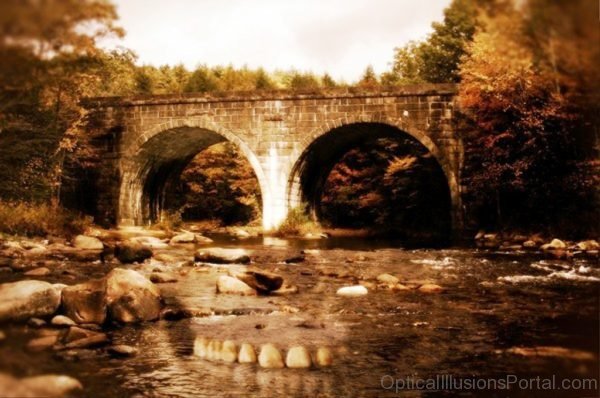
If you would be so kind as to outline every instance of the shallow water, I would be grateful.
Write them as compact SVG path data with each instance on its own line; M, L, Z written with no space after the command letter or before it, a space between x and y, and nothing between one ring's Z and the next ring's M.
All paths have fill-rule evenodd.
M230 245L248 249L256 266L277 272L299 287L299 293L280 297L240 297L215 294L214 281L224 271L216 267L182 267L190 271L176 284L160 284L168 306L193 310L200 316L176 321L163 320L138 326L116 327L110 330L113 343L135 345L139 350L138 356L126 359L112 359L101 350L86 352L90 356L79 360L63 359L54 352L28 353L23 346L37 332L21 326L3 328L9 337L0 346L0 369L20 376L52 372L73 375L85 385L84 396L179 396L183 397L274 396L298 397L385 396L569 397L596 396L594 391L487 390L471 391L396 391L387 388L391 379L434 377L438 375L452 375L456 378L538 377L555 377L559 380L590 378L598 380L600 269L596 262L582 259L561 261L523 254L486 253L471 249L419 250L392 248L395 242L343 239L315 241L290 241L272 238L243 241L218 241L219 246ZM335 364L329 368L265 370L253 365L211 363L191 356L195 335L253 343L256 347L269 341L284 349L299 343L313 350L320 345L334 350ZM446 288L442 294L424 294L415 290L397 291L371 288L365 297L340 297L334 293L340 287L371 280L384 271L396 275L409 286L432 282ZM524 356L505 351L515 347L533 347L554 345L588 355ZM286 265L281 261L301 248L308 249L307 262ZM192 246L170 251L182 258L191 257ZM102 273L96 265L90 267L90 273ZM52 281L59 280L56 273L45 278Z

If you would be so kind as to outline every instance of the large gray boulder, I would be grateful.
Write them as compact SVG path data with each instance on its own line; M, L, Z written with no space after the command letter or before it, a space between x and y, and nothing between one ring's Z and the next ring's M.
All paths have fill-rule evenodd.
M242 264L246 264L250 262L250 258L244 249L222 248L209 248L207 249L201 249L196 252L194 257L196 262L202 262L218 264L230 264L235 263Z
M50 283L41 281L31 280L0 284L0 322L7 321L21 321L33 317L45 317L54 314L60 305L61 299L60 293Z
M115 268L106 277L106 297L109 313L112 319L124 323L131 323L154 320L159 318L161 307L161 298L159 289L149 280L137 271Z

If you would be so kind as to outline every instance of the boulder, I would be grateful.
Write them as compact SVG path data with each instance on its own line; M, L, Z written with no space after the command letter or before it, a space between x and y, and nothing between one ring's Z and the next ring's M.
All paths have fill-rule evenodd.
M99 280L93 280L83 283L67 287L62 290L62 303L64 312L66 316L78 323L87 323L102 324L106 319L107 308L106 295L106 282L103 278Z
M289 349L286 358L286 366L289 368L310 368L311 364L311 359L310 354L306 348L302 346L296 346Z
M305 254L302 252L300 252L300 253L293 255L285 259L284 262L287 264L300 263L305 261Z
M73 247L84 250L103 250L104 246L102 242L98 239L99 238L88 236L83 235L79 235L75 237L72 243Z
M160 291L152 282L136 271L114 268L106 277L106 300L108 307L108 311L112 319L124 323L133 323L137 322L155 320L159 318L161 307L161 302Z
M238 362L242 364L245 363L255 363L257 362L257 358L256 353L253 346L251 344L247 343L243 343L240 348L238 356Z
M267 293L279 289L283 284L283 278L277 274L254 268L249 268L243 271L239 271L229 270L229 275L242 281L252 288L260 292Z
M368 292L367 288L361 285L356 285L352 286L349 286L343 287L337 290L336 294L343 296L349 296L347 297L358 296L362 296L368 294Z
M41 281L31 280L27 280L17 282L0 284L0 323L6 321L22 321L32 317L44 317L54 314L60 305L61 298L59 293L50 283Z
M566 243L558 239L553 239L551 242L543 245L541 247L542 250L563 250L567 248L567 247Z
M246 239L251 237L252 236L250 233L243 229L239 228L234 228L231 232L233 236L234 236L239 239Z
M208 248L210 249L201 249L196 252L194 257L196 262L202 262L218 264L229 264L233 263L246 264L250 262L250 258L245 250L241 249Z
M196 238L195 234L190 232L185 232L187 233L183 233L173 236L175 237L172 237L169 243L173 245L178 244L185 244L194 243L196 242Z
M328 348L324 347L319 347L316 353L315 357L315 361L318 366L322 367L331 366L333 363L333 356L331 352Z
M257 291L239 279L224 275L221 275L217 280L217 292L227 294L237 294L245 296L252 296L257 295Z
M131 263L138 262L140 263L149 258L152 257L153 252L150 248L139 243L130 241L128 242L123 242L117 245L115 249L115 255L121 263Z
M76 391L84 389L78 380L68 376L58 375L45 375L30 377L19 379L13 377L7 374L0 373L0 396L5 397L17 397L21 398L34 397L61 397L69 395Z
M284 368L284 363L281 354L277 348L272 344L269 343L262 346L259 354L258 361L261 367L266 368Z
M597 241L593 240L588 240L577 243L576 247L578 250L591 251L595 251L600 249L600 245Z
M377 276L377 278L376 278L378 282L383 284L394 285L398 283L399 283L399 279L396 277L390 274L385 273Z

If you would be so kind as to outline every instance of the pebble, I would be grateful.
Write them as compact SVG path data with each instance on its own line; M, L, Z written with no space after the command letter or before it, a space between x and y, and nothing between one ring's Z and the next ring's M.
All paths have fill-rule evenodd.
M114 345L107 348L107 351L111 354L115 356L128 357L136 355L138 351L138 349L132 346L126 345Z
M336 294L343 296L347 296L351 297L356 296L362 296L368 294L368 292L367 288L361 285L356 285L352 286L349 286L343 287L337 290Z

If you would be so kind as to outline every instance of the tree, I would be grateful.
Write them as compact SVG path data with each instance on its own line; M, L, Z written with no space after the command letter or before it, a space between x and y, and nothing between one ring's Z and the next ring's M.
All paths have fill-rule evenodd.
M565 59L564 64L552 49L547 40L556 40L555 45L569 47L574 44L566 33L560 41L534 27L540 21L533 17L548 5L541 1L532 1L525 4L529 11L518 10L507 3L503 12L481 18L481 28L476 34L462 67L462 81L459 97L462 106L471 116L474 126L473 132L467 137L467 161L465 177L470 194L467 198L473 208L483 209L482 214L494 208L496 217L482 221L498 227L516 225L541 228L560 224L562 217L580 218L582 214L598 219L597 211L588 211L592 195L589 188L600 182L598 178L589 180L586 173L573 166L577 163L576 120L582 117L583 108L573 109L574 101L568 100L571 94L580 97L587 89L572 81L571 72L563 72L561 68L571 63ZM598 55L593 52L579 51L577 55L582 65L592 64L591 60ZM574 223L581 233L581 225L589 225L589 219L587 223ZM568 14L557 14L555 19L568 18ZM592 69L586 70L579 69L582 73L593 74ZM573 181L578 181L574 190Z
M321 85L325 88L333 88L338 87L338 85L332 77L327 73L325 73L321 78Z
M114 24L117 18L114 6L106 1L87 0L83 1L67 0L27 1L9 0L0 3L0 100L0 125L3 131L13 135L21 133L34 141L45 140L48 153L45 157L46 171L30 178L38 178L52 186L52 195L55 199L59 194L60 182L65 154L75 150L81 137L74 128L84 114L79 105L79 99L92 93L99 84L98 66L102 64L103 52L95 45L98 39L111 35L121 36L124 32ZM21 169L27 169L27 164L8 164L3 166L13 171L12 176L18 176ZM4 192L9 196L16 193Z
M493 8L495 0L453 0L449 6L444 10L444 22L433 22L432 27L433 31L424 42L410 42L405 46L395 49L394 60L392 71L396 78L386 77L387 81L404 84L425 82L438 83L458 82L460 78L460 62L466 51L466 47L471 41L476 29L478 12L479 8Z
M203 65L198 67L195 71L193 71L184 89L185 92L207 92L216 91L218 86L216 78L213 73L206 65Z
M370 64L365 70L362 76L357 85L360 87L369 88L377 87L379 84L379 82L372 66Z

